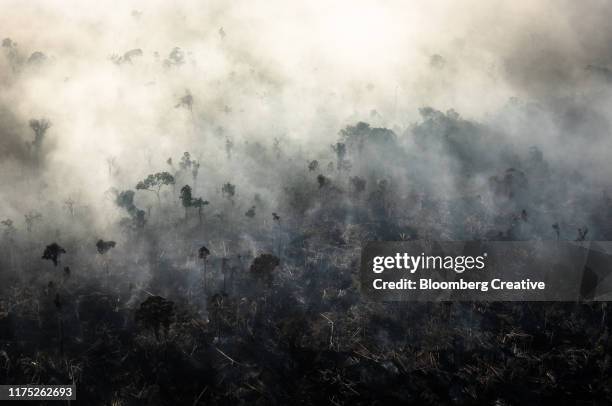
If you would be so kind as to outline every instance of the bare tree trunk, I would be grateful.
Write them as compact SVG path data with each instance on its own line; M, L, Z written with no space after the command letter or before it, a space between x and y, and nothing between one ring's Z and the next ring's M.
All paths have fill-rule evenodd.
M203 285L205 293L208 294L207 283L207 264L206 260L204 260L203 271Z
M64 355L64 331L63 318L61 314L61 310L58 310L59 332L59 346L60 356L63 357Z
M226 268L227 258L225 257L223 257L221 261L221 271L223 275L223 292L226 292Z

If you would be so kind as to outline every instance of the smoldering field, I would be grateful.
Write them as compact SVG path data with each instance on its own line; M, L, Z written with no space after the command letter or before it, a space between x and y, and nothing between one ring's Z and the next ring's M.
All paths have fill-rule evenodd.
M8 383L76 383L86 404L284 403L297 398L305 403L370 404L376 400L455 404L491 403L510 404L561 399L609 401L610 348L607 304L374 304L361 300L357 283L359 250L364 241L420 239L445 240L609 240L611 232L610 171L610 6L602 2L462 2L384 3L184 2L177 6L164 2L3 2L0 17L0 186L2 230L0 252L0 381Z

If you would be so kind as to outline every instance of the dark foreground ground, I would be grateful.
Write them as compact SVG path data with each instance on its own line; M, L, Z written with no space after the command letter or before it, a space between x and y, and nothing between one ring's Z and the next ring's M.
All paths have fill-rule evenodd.
M583 304L557 303L368 303L361 300L351 269L334 268L332 257L298 269L289 258L269 276L244 265L245 258L228 260L224 266L230 267L224 283L220 273L209 272L205 290L202 282L194 287L187 271L162 266L147 291L139 291L119 274L86 284L78 275L66 276L39 289L38 285L4 288L0 318L0 383L77 384L78 405L330 404L337 405L407 404L506 405L547 404L611 404L612 398L610 322L607 303Z

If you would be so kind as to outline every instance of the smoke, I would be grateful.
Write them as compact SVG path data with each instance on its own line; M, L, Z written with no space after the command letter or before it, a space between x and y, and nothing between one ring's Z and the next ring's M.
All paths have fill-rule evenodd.
M503 158L496 166L497 152L520 157L506 162L520 162L532 146L543 151L546 162L566 175L579 171L585 183L605 187L610 147L610 41L612 32L607 25L612 7L604 2L452 2L444 1L375 3L370 1L310 2L182 2L178 5L162 1L120 2L5 2L0 19L1 35L5 40L0 57L0 148L3 204L0 217L16 217L31 207L56 205L59 213L64 200L74 198L96 227L103 228L122 216L111 199L104 199L106 190L129 190L148 174L168 169L167 158L177 162L186 150L202 163L200 184L195 185L195 195L220 196L221 183L235 182L246 207L257 193L273 207L281 200L278 173L269 171L270 161L282 156L273 150L274 139L284 158L294 161L287 170L313 159L335 160L329 145L337 140L339 130L360 121L394 130L410 154L421 154L412 133L415 124L428 124L418 109L428 105L439 111L455 110L469 126L460 131L482 134L472 144L435 147L438 163L416 156L406 169L415 173L413 181L427 184L440 195L464 193L453 172L471 153L487 159L486 164L465 173L481 186L507 169ZM52 122L44 141L44 154L33 157L28 148L34 138L28 120L43 118ZM226 159L226 142L230 140L239 159ZM151 203L138 195L134 204L144 208Z

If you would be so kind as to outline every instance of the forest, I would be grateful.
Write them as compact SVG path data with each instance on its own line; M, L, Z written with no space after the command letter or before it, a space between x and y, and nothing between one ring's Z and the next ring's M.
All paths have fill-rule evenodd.
M99 48L78 48L79 40L91 47L101 26L83 25L83 39L64 33L48 43L10 23L0 31L0 134L0 384L76 384L78 405L198 405L287 404L376 405L389 404L516 405L546 403L605 404L612 402L611 326L607 302L371 302L361 295L359 273L361 247L369 241L449 241L612 240L612 199L609 176L610 124L607 109L610 73L604 60L581 55L569 83L582 92L559 94L549 71L516 74L524 60L511 59L508 81L528 94L506 97L494 111L476 115L470 104L446 108L446 103L410 101L408 92L387 91L386 79L352 80L328 91L325 85L303 90L319 73L291 80L240 47L238 26L215 24L206 33L212 50L203 50L187 27L176 42L152 46L154 12L143 8L111 21L134 30L145 45L113 49L104 33ZM440 79L438 92L465 66L450 51L423 56L422 69ZM186 11L171 27L194 24ZM521 89L518 78L533 81ZM365 61L360 51L349 56ZM303 69L287 62L289 71Z

